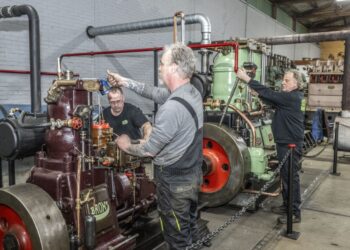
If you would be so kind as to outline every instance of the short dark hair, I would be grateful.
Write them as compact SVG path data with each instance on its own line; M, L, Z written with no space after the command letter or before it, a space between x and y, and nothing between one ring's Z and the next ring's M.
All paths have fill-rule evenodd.
M119 93L123 94L123 92L122 88L117 86L114 86L110 88L109 91L109 92L114 93L121 92Z
M108 99L109 97L109 96L112 92L112 94L121 93L119 94L124 95L122 88L117 86L113 86L109 89L108 94Z

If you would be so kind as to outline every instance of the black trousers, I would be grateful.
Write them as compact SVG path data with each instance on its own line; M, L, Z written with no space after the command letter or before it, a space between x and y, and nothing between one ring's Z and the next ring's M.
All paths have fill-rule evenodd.
M293 152L293 200L292 204L293 210L293 214L297 216L300 216L301 194L300 191L300 179L299 174L300 166L299 162L301 158L302 154L302 144L296 144L297 146ZM289 178L288 174L288 170L290 162L290 156L282 167L280 173L281 178L282 182L282 189L283 203L286 207L288 204L288 178ZM287 144L276 143L276 145L278 160L281 162L285 156L289 149Z
M167 177L163 177L158 175L156 179L158 204L158 210L160 217L160 223L164 238L164 239L168 244L171 249L184 249L189 246L198 239L197 211L199 187L199 180L198 182L194 176L193 182L173 182L171 178Z

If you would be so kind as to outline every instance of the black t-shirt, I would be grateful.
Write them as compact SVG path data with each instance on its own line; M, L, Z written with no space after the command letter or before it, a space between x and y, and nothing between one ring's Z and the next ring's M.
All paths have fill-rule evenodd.
M119 135L126 134L132 139L136 140L142 137L140 129L148 120L145 116L140 109L129 103L125 103L122 113L118 116L114 116L111 112L111 107L108 107L103 110L103 114L104 118L109 124L113 129L114 133Z

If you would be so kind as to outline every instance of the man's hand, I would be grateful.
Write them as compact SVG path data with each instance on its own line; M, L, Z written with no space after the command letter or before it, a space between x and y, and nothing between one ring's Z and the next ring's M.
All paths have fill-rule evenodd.
M112 86L125 87L125 84L127 80L127 78L123 77L117 73L114 73L108 70L107 71L107 75L108 73L107 79L108 81Z
M122 151L127 152L128 152L128 148L129 148L131 144L131 140L130 140L129 136L128 136L124 134L122 135L120 135L115 141L117 145Z
M245 70L246 69L240 68L239 68L236 74L237 77L243 81L247 83L252 79L247 75L247 74Z

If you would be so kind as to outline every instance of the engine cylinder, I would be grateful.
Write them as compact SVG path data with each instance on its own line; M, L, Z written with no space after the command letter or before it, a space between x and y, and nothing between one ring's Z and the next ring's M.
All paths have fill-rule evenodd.
M77 82L75 87L62 87L62 92L58 102L56 103L48 103L48 114L49 118L58 119L64 120L72 118L73 115L78 106L83 106L88 104L88 97L89 93L83 89L82 82L78 81ZM80 142L79 132L67 127L63 127L65 128L51 130L47 130L45 138L46 143L47 147L47 154L49 158L59 159L63 158L65 154L74 150L74 147L79 148L79 140Z

